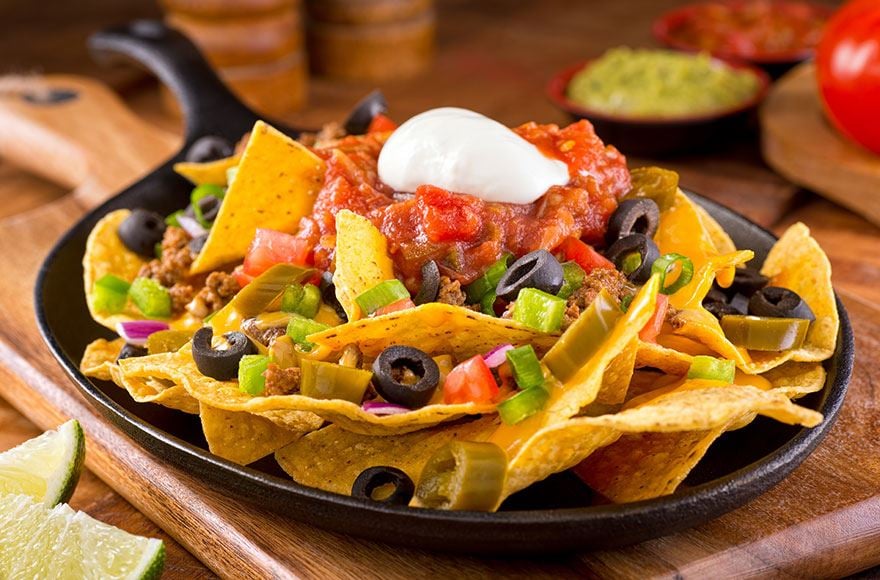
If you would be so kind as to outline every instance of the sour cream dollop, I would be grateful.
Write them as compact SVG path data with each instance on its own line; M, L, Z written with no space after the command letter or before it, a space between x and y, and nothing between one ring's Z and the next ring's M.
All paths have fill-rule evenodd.
M447 107L429 110L413 117L396 129L382 148L378 161L379 178L396 191L413 193L420 185L433 185L453 192L473 195L486 201L525 204L533 202L542 196L551 186L568 184L569 180L568 167L561 161L547 157L535 146L504 125L476 112L460 108Z

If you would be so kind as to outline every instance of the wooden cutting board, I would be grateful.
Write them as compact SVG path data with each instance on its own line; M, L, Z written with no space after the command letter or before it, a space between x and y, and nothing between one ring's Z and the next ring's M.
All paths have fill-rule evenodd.
M791 181L816 192L866 217L876 224L880 224L880 156L872 153L847 140L831 125L824 112L818 89L814 64L810 62L795 68L774 85L760 111L762 134L762 151L766 162L779 173Z
M51 245L90 205L142 174L175 148L177 140L136 119L107 89L83 79L54 77L46 81L51 88L76 88L78 99L52 106L29 103L18 94L0 95L0 150L7 159L14 159L71 188L75 193L0 222L0 312L0 395L41 428L51 428L71 416L80 420L88 437L87 467L219 574L226 577L341 577L486 576L498 574L536 577L637 576L707 577L787 575L821 577L846 575L880 563L880 395L874 385L880 383L880 309L850 294L843 295L855 327L859 356L847 401L827 440L790 477L760 498L701 527L622 549L583 553L545 560L505 560L450 556L392 547L322 531L307 524L288 520L220 493L143 450L105 420L77 392L43 344L35 324L31 293L38 266Z

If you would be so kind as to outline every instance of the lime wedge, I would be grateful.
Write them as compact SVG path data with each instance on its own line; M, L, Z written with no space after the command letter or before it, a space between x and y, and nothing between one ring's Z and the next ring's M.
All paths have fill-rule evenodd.
M84 435L80 425L75 419L65 423L53 431L49 431L14 448L0 454L0 495L11 494L25 494L49 507L70 499L80 475L85 453Z
M11 578L158 579L164 566L165 549L162 541L133 535L93 519L84 513L75 511L65 504L48 508L26 495L0 495L0 576Z

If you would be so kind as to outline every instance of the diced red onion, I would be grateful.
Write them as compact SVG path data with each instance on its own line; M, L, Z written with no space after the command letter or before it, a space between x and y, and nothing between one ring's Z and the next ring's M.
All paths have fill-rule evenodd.
M166 330L170 328L168 324L162 321L146 320L140 320L136 321L118 322L116 328L117 332L127 343L135 345L142 346L146 343L148 337L152 334L159 331Z
M502 365L506 360L506 352L514 348L511 344L504 344L493 349L483 357L485 362L489 368L496 368Z
M196 238L206 233L208 231L195 219L185 215L178 215L177 220L180 225L192 238Z
M410 411L409 408L396 404L379 401L367 401L362 404L363 410L374 415L381 416L393 415L405 413Z

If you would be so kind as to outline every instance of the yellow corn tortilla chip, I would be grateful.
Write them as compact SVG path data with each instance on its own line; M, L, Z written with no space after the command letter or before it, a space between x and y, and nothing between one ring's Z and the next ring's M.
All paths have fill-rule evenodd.
M198 408L203 431L211 453L240 465L247 465L264 457L302 437L303 433L282 428L266 418L242 412L235 412L217 409L201 403Z
M189 162L181 162L175 163L173 167L174 171L181 175L196 185L210 184L214 185L223 186L227 186L227 170L238 165L240 160L239 154L229 157L212 161L199 163Z
M368 219L348 210L341 210L336 215L336 237L334 282L336 289L336 296L346 313L350 322L362 318L363 314L355 301L356 297L380 283L395 278L393 264L387 250L387 242L384 236Z
M255 397L241 392L236 381L218 381L200 374L191 357L191 353L181 350L173 364L183 374L183 385L194 398L213 407L230 411L247 412L268 417L277 423L281 422L291 426L301 425L300 432L318 429L325 420L338 424L341 428L368 435L391 435L411 432L465 416L494 412L494 405L467 403L447 405L443 404L433 404L399 415L379 416L364 411L361 406L347 401L316 399L296 394Z
M128 249L122 242L117 233L118 227L130 214L130 210L116 210L103 217L95 226L89 234L83 259L84 285L89 310L94 321L113 330L118 322L141 319L145 318L130 301L122 313L110 314L97 311L93 308L94 282L105 275L111 274L129 282L135 278L146 260Z
M786 287L798 293L815 313L816 319L811 325L804 344L801 348L778 353L751 351L736 347L726 338L717 319L701 307L684 309L677 315L683 324L674 333L691 338L707 346L725 358L735 361L739 368L753 374L763 373L790 360L805 362L813 362L825 360L833 354L836 343L839 321L831 280L830 263L818 244L810 235L807 227L799 223L788 229L770 251L761 272L770 278L770 285ZM696 304L705 294L696 293L691 304Z
M325 163L308 149L265 123L258 121L253 128L249 141L240 161L235 179L226 192L217 217L204 246L191 267L191 273L203 273L242 259L258 227L266 228L290 233L295 231L301 218L310 213L315 198L323 183Z
M684 388L656 398L641 406L605 416L575 418L546 427L533 435L509 461L507 478L503 498L555 473L576 465L598 449L614 442L624 433L665 433L718 430L746 415L757 413L788 424L798 424L811 427L822 422L822 414L793 404L785 394L766 391L750 386L733 385L704 388Z
M444 445L454 440L481 441L500 420L496 416L490 416L466 422L459 422L396 436L368 436L345 430L335 424L311 433L276 452L275 457L279 464L291 478L301 484L336 493L350 495L354 481L363 470L375 466L391 466L403 470L413 481L417 481L424 466L433 454Z
M102 380L110 381L127 390L135 401L143 403L151 402L192 414L198 413L198 403L182 387L179 374L172 365L170 355L158 355L128 359L116 363L116 358L125 342L122 338L111 341L98 339L87 346L80 365L81 371L87 376Z
M545 352L558 339L558 335L542 333L512 320L493 317L458 306L435 302L408 309L344 324L309 336L308 340L327 350L338 351L350 344L356 344L365 356L375 359L386 347L397 344L415 346L431 355L450 354L460 361L485 352L501 344L509 343L515 345L532 344L538 352Z
M701 206L693 202L694 209L705 231L714 244L716 252L720 254L731 253L737 251L735 244L728 234L716 220Z

